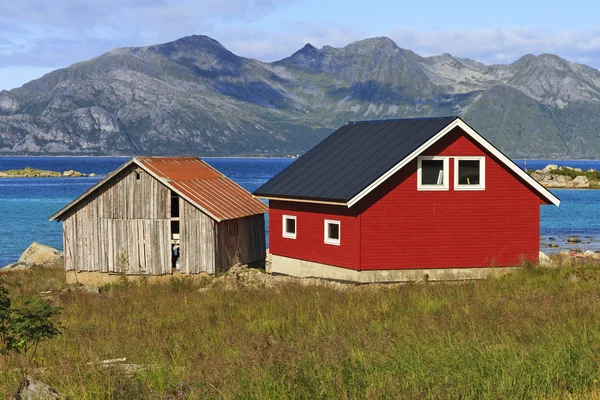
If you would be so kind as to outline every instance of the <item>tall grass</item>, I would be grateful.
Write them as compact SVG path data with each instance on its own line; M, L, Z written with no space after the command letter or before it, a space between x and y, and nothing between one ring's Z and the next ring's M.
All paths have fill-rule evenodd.
M273 289L203 289L195 284L132 285L99 294L75 292L61 294L63 335L41 346L36 377L54 386L63 396L80 399L105 398L377 398L435 399L444 398L586 398L600 394L600 266L591 264L557 269L532 268L497 279L461 283L334 287L287 282ZM136 367L102 366L96 362L125 356ZM34 275L26 290L35 291L32 281L45 282Z

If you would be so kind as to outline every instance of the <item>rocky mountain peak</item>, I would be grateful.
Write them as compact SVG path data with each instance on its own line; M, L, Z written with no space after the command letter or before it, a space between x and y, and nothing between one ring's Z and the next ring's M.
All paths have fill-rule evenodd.
M193 54L211 54L220 57L230 57L234 55L217 41L207 36L201 35L192 35L174 41L142 48L140 49L145 49L169 55L183 54L188 57ZM132 48L136 50L140 48ZM234 56L235 58L239 58L238 56Z
M536 59L536 56L532 54L527 54L522 56L513 63L513 65L519 65L524 64L531 61L532 60Z
M511 66L514 72L513 77L507 81L507 85L516 88L528 96L546 105L562 109L574 101L595 102L600 102L600 72L588 67L572 63L558 56L550 54L542 54L538 56L529 55L522 57Z
M163 47L167 46L186 47L184 48L190 47L211 48L226 49L221 43L214 39L210 37L203 35L191 35L169 42L162 44L156 45L150 47Z
M354 42L344 47L345 50L360 52L371 52L377 50L391 51L400 49L394 41L387 37L377 37L373 38L370 38Z
M312 43L307 43L301 50L301 51L308 52L312 52L317 50L318 49L311 44Z
M291 55L290 58L296 59L301 58L313 56L314 54L318 52L318 49L311 44L307 43L302 48Z
M448 53L442 53L444 54L423 58L424 63L439 65L440 66L445 65L450 66L454 68L460 68L464 67L463 63L459 59Z
M564 71L571 70L572 64L568 61L558 56L551 54L544 53L538 56L534 56L529 58L527 64L529 68L533 68L551 70L559 70Z

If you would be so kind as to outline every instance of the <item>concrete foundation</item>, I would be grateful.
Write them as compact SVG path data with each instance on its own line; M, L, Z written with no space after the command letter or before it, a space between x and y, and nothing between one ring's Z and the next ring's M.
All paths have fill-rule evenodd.
M455 281L481 279L492 276L499 276L513 272L520 267L497 267L475 268L429 269L377 270L367 270L359 271L323 264L275 255L271 255L272 259L271 267L272 273L293 276L303 278L318 278L361 283L383 283L429 281Z
M106 284L111 284L118 283L121 276L120 274L115 274L96 272L80 271L70 270L66 272L66 284L74 284L79 283L88 286L102 286ZM160 283L167 282L172 278L182 278L196 280L206 279L209 275L204 273L189 275L176 272L172 274L160 275L126 275L128 281L136 282L146 278L148 283Z

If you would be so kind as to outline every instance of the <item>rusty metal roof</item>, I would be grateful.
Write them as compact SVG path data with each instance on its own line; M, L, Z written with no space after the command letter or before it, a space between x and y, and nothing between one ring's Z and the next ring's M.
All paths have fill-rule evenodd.
M128 166L134 163L182 197L217 221L235 219L247 216L268 213L268 208L266 204L254 197L250 193L202 160L196 157L138 157L130 160L81 195L48 219L52 220L59 219L65 212Z
M195 157L141 157L135 159L137 164L149 173L159 179L182 197L218 221L239 218L252 215L268 213L268 208L266 204L255 198L247 191L202 160Z

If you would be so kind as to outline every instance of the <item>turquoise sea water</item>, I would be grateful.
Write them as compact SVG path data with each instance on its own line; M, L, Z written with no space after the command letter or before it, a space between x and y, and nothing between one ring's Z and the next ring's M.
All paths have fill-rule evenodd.
M62 249L61 223L47 221L48 217L100 180L107 174L125 162L127 158L76 157L0 157L0 170L19 169L29 166L35 168L62 171L72 169L87 173L96 173L96 178L30 178L0 179L0 266L16 261L25 248L34 240L57 248ZM562 247L566 247L566 238L570 235L578 235L588 242L577 247L600 250L600 190L557 190L553 192L562 200L561 207L546 206L541 208L541 242L542 250L551 242L559 243ZM292 159L239 158L205 158L206 161L249 191L254 190L292 162ZM600 161L534 160L527 160L527 168L540 169L550 163L565 165L587 169L591 168L600 169ZM523 160L515 160L521 166L525 165Z

